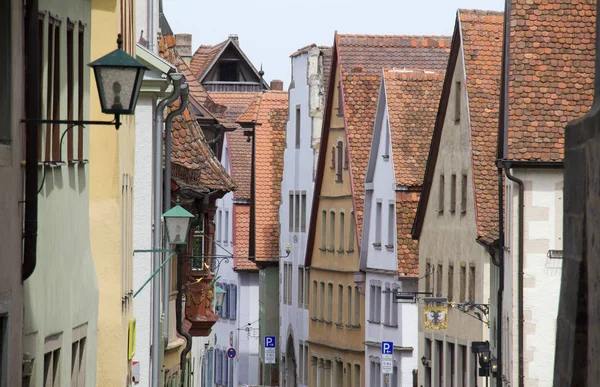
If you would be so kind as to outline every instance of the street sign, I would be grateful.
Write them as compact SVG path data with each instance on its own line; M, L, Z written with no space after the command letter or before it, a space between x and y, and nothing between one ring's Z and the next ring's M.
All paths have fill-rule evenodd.
M276 337L274 336L265 336L264 339L264 347L267 348L275 348L276 346Z
M265 348L265 356L264 363L267 364L276 364L276 354L274 349L272 348Z
M236 350L233 348L229 348L227 351L227 356L231 359L235 358L236 356Z
M383 374L393 374L393 342L382 342L381 347L382 356L381 365L381 370Z

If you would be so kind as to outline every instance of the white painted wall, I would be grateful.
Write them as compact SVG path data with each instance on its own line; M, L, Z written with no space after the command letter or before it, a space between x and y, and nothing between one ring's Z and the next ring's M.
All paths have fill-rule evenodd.
M547 250L562 250L563 212L563 169L512 169L513 175L525 183L524 214L524 367L525 385L552 386L554 376L546 371L554 367L556 328L561 280L562 260L547 258ZM504 323L504 340L507 369L503 370L513 384L518 382L518 232L518 184L505 180L507 187L506 202L507 208L505 270Z
M303 267L306 250L306 244L312 204L314 183L313 178L313 168L306 168L316 163L316 153L311 145L319 143L324 100L323 87L322 61L319 47L314 47L292 58L292 86L289 91L289 118L286 129L286 147L284 151L284 168L281 188L282 200L279 213L280 223L280 246L291 245L290 257L280 259L280 335L279 339L280 359L284 359L287 349L288 339L291 335L294 348L297 380L295 385L301 386L307 385L308 379L304 383L300 362L305 360L300 359L299 343L308 341L308 309L299 305L298 266ZM306 231L290 231L289 206L294 204L289 200L290 190L299 194L306 193L306 207L299 210L306 212ZM284 262L292 262L292 286L291 305L283 303L284 287ZM296 149L296 123L297 107L300 107L300 147ZM285 367L280 367L280 381L285 380ZM294 385L289 379L285 385Z

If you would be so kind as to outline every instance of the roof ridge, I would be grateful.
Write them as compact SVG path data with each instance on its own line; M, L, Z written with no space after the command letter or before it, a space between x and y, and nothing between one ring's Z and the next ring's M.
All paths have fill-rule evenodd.
M472 14L486 16L503 16L505 12L501 11L488 10L472 9L465 9L459 8L457 12L460 14Z

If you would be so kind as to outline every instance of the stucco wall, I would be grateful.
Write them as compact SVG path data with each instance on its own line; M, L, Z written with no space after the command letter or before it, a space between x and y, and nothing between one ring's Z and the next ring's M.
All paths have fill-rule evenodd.
M419 242L419 291L425 292L427 262L435 269L429 280L435 294L437 286L438 264L443 265L442 276L441 297L448 297L448 268L451 263L454 269L454 300L459 302L460 270L461 266L466 266L467 290L469 281L469 268L473 265L475 269L475 300L466 300L485 304L489 303L489 256L483 247L476 242L477 235L475 213L473 172L471 166L469 118L467 93L463 90L461 97L461 118L459 122L455 122L454 112L456 108L455 89L457 80L465 85L464 64L461 50L455 69L440 144L433 182ZM448 306L448 326L446 330L428 330L424 329L423 304L419 305L419 357L424 354L432 360L432 374L435 374L440 366L437 355L431 356L425 352L425 338L443 341L443 359L449 359L447 342L470 346L470 341L486 341L489 336L489 330L481 321ZM452 174L457 174L457 191L460 187L461 174L468 176L466 213L461 213L459 205L454 213L450 212L450 183ZM444 212L439 212L439 195L440 174L445 174ZM424 384L424 367L419 363L419 385ZM444 364L444 381L449 377L447 364ZM474 372L468 364L467 374L470 379ZM460 190L455 198L460 201ZM483 379L477 383L486 383Z
M512 169L513 175L524 181L524 307L524 369L525 385L540 387L553 385L553 374L546 371L554 366L556 323L561 282L562 260L547 258L548 250L562 250L563 212L563 169ZM505 295L504 321L509 321L508 330L505 323L506 354L510 356L506 361L509 369L503 370L514 384L518 382L518 293L518 186L513 182L506 180L508 188L506 197L507 213L506 235L507 247L504 261L510 263L505 270L505 289L513 289Z
M10 128L12 140L11 144L0 142L0 181L5 182L0 189L0 211L3 215L3 220L0 224L0 235L2 235L2 248L0 252L0 265L4 268L0 272L0 315L6 315L7 321L5 341L7 347L5 361L1 366L0 382L13 387L21 384L21 375L23 306L23 287L21 283L21 267L22 257L21 253L23 224L22 215L23 206L18 204L23 198L23 182L21 162L24 158L22 135L25 127L18 123L22 117L23 105L18 102L23 100L23 73L24 69L22 51L24 35L20 32L23 27L23 9L21 1L10 0L11 14L3 15L2 19L7 23L10 30L10 45L5 43L4 47L11 47L11 54L2 58L4 65L10 68L11 84L6 86L11 92L8 97L11 101L11 114L4 115L1 119L1 125Z

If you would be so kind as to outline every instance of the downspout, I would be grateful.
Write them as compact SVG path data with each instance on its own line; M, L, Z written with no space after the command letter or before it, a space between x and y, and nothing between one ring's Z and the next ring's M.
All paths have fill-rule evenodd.
M504 229L503 182L502 168L498 166L498 202L499 240L497 252L498 252L498 267L499 273L498 280L497 299L496 314L497 318L496 331L496 346L497 366L496 383L497 387L502 387L502 375L503 363L502 359L503 317L503 302L504 280Z
M183 254L180 254L182 250L180 246L178 249L177 262L177 289L178 291L176 301L176 307L177 333L186 339L186 344L180 355L180 361L181 379L180 386L184 387L186 378L186 358L192 347L192 337L182 326L182 310L183 304L182 300L183 294L183 282L182 278L183 266Z
M147 21L148 25L147 32L148 36L147 40L148 44L148 50L154 53L154 47L156 43L156 34L154 30L154 6L155 0L147 0L147 5L148 19Z
M23 240L23 248L22 281L27 280L35 270L37 258L38 201L38 148L39 144L38 129L38 124L26 123L25 183L25 206ZM38 18L39 11L38 0L27 0L26 5L27 47L25 62L25 116L30 119L40 118L40 73L39 69L40 65L39 47L37 40L39 36L39 27Z
M187 83L180 84L180 98L181 96L180 106L175 110L169 113L165 121L165 152L164 163L163 196L164 200L163 207L164 212L171 209L171 156L172 140L172 120L186 109L188 103L189 89ZM164 266L163 273L164 271L163 284L164 289L163 298L163 328L164 340L168 343L169 312L170 296L170 264ZM164 246L168 246L166 235L164 235Z
M161 251L162 246L161 227L162 205L161 207L162 173L162 139L163 119L164 109L178 98L180 93L180 81L184 75L177 73L167 75L173 84L173 91L170 96L160 101L155 111L154 123L153 158L153 250L158 250L153 253L153 271L161 266ZM161 332L160 325L161 315L160 302L161 298L160 285L160 276L156 275L153 280L152 299L152 338L151 369L151 379L152 387L159 387L160 370L159 361L160 356L159 347Z
M508 179L518 184L519 188L518 194L519 198L518 215L518 271L518 351L519 355L518 368L519 387L524 387L524 358L523 354L524 344L524 334L523 330L524 322L523 294L524 260L523 254L524 220L524 184L522 180L513 176L510 170L510 164L505 164L505 172Z

